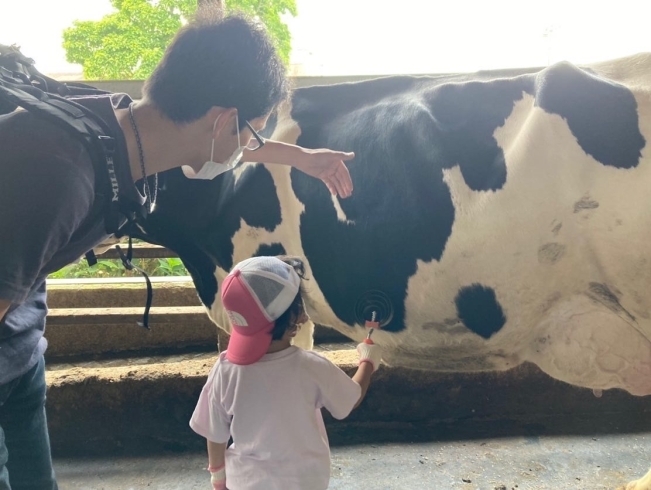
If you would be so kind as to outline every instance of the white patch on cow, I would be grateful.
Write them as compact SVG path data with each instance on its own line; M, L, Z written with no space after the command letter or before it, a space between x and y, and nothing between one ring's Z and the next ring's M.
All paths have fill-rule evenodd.
M409 281L406 309L407 330L396 335L387 356L388 361L420 368L457 371L507 369L525 361L532 361L553 377L593 389L623 388L635 394L651 394L651 299L647 293L651 278L651 204L646 207L651 183L651 149L646 145L638 168L625 170L604 166L583 151L564 119L534 106L534 98L526 93L494 136L505 155L508 180L501 190L476 192L467 187L458 166L444 172L444 179L452 194L456 213L452 232L440 262L419 262L417 272ZM477 283L493 288L508 320L505 326L487 341L468 330L458 321L454 299L459 288ZM648 91L637 95L641 131L647 141L651 141L651 102ZM589 292L586 277L599 290L611 291L622 302L619 307Z
M633 481L629 483L624 487L622 487L618 490L651 490L651 469L643 478Z
M243 162L243 163L237 166L232 170L234 177L234 185L237 185L245 170L251 165L256 165L256 162Z
M294 193L291 184L291 167L284 165L265 165L273 178L280 204L281 214L281 223L271 232L264 229L250 226L242 219L239 229L233 237L234 255L233 260L234 264L252 256L261 245L282 244L287 254L306 258L302 247L300 233L300 218L305 209ZM320 322L330 325L348 335L354 335L356 330L341 322L332 311L312 274L309 261L305 260L306 272L309 281L304 281L303 286L307 294L305 299L306 311L310 317L318 317ZM291 106L287 102L279 111L279 122L271 138L288 143L295 144L300 134L300 127L290 118ZM302 348L312 349L314 325L311 321L304 324L294 340L294 344ZM214 322L229 332L228 320L223 310L218 291L209 313ZM220 287L228 271L216 267L215 275ZM237 179L249 165L257 165L252 163L246 163L235 169Z
M309 320L302 325L301 325L296 335L292 341L292 344L307 350L312 350L313 346L313 337L315 325L311 320Z
M349 225L355 225L355 220L349 220L346 215L342 208L338 197L334 195L331 195L331 199L335 208L337 216L338 221L345 223Z
M548 311L535 330L540 335L527 347L524 357L537 365L554 378L578 385L600 390L624 386L633 395L646 395L651 393L651 343L639 333L634 321L620 316L584 295L575 295L568 300L558 303Z

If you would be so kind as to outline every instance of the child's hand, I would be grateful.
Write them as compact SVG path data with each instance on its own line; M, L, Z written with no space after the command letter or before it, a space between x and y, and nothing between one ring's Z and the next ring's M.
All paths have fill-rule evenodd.
M213 490L227 490L226 483L226 479L225 466L220 466L222 467L216 468L208 467L211 474L211 481Z
M372 364L374 373L379 367L382 355L382 348L375 344L368 344L361 342L357 347L357 351L359 354L359 365L363 362L368 362Z

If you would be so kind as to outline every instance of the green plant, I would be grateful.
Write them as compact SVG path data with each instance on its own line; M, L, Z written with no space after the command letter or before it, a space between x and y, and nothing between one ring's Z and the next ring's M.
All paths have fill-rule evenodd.
M180 258L168 258L166 259L158 259L158 267L154 270L154 275L167 276L171 276L188 275L187 271Z
M87 262L83 260L78 263L69 265L49 275L47 278L56 279L93 278L122 277L139 277L140 273L134 270L130 271L123 267L120 260L102 259L93 267L89 266ZM133 264L145 270L150 276L182 276L189 275L181 260L177 258L164 258L162 259L134 259Z
M146 79L162 57L167 46L182 24L197 10L197 0L111 0L111 4L116 11L105 16L98 21L74 21L72 26L63 31L63 44L68 62L82 64L85 79ZM265 25L283 60L288 64L291 47L291 36L288 28L281 18L282 14L296 16L297 12L295 0L227 0L227 8L242 11L257 18Z

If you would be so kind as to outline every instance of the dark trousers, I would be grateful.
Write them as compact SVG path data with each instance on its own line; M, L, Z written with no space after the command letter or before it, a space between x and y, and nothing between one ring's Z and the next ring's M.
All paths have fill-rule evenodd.
M44 361L42 356L38 363L24 375L0 386L0 490L58 490L53 470L45 410L46 391Z

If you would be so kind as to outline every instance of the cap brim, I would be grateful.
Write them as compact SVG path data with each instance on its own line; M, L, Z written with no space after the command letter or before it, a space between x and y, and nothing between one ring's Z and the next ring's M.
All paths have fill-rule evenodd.
M256 362L265 355L272 341L272 331L275 323L271 323L265 328L256 334L250 335L244 335L232 329L226 353L226 357L231 363L241 365L248 365Z

